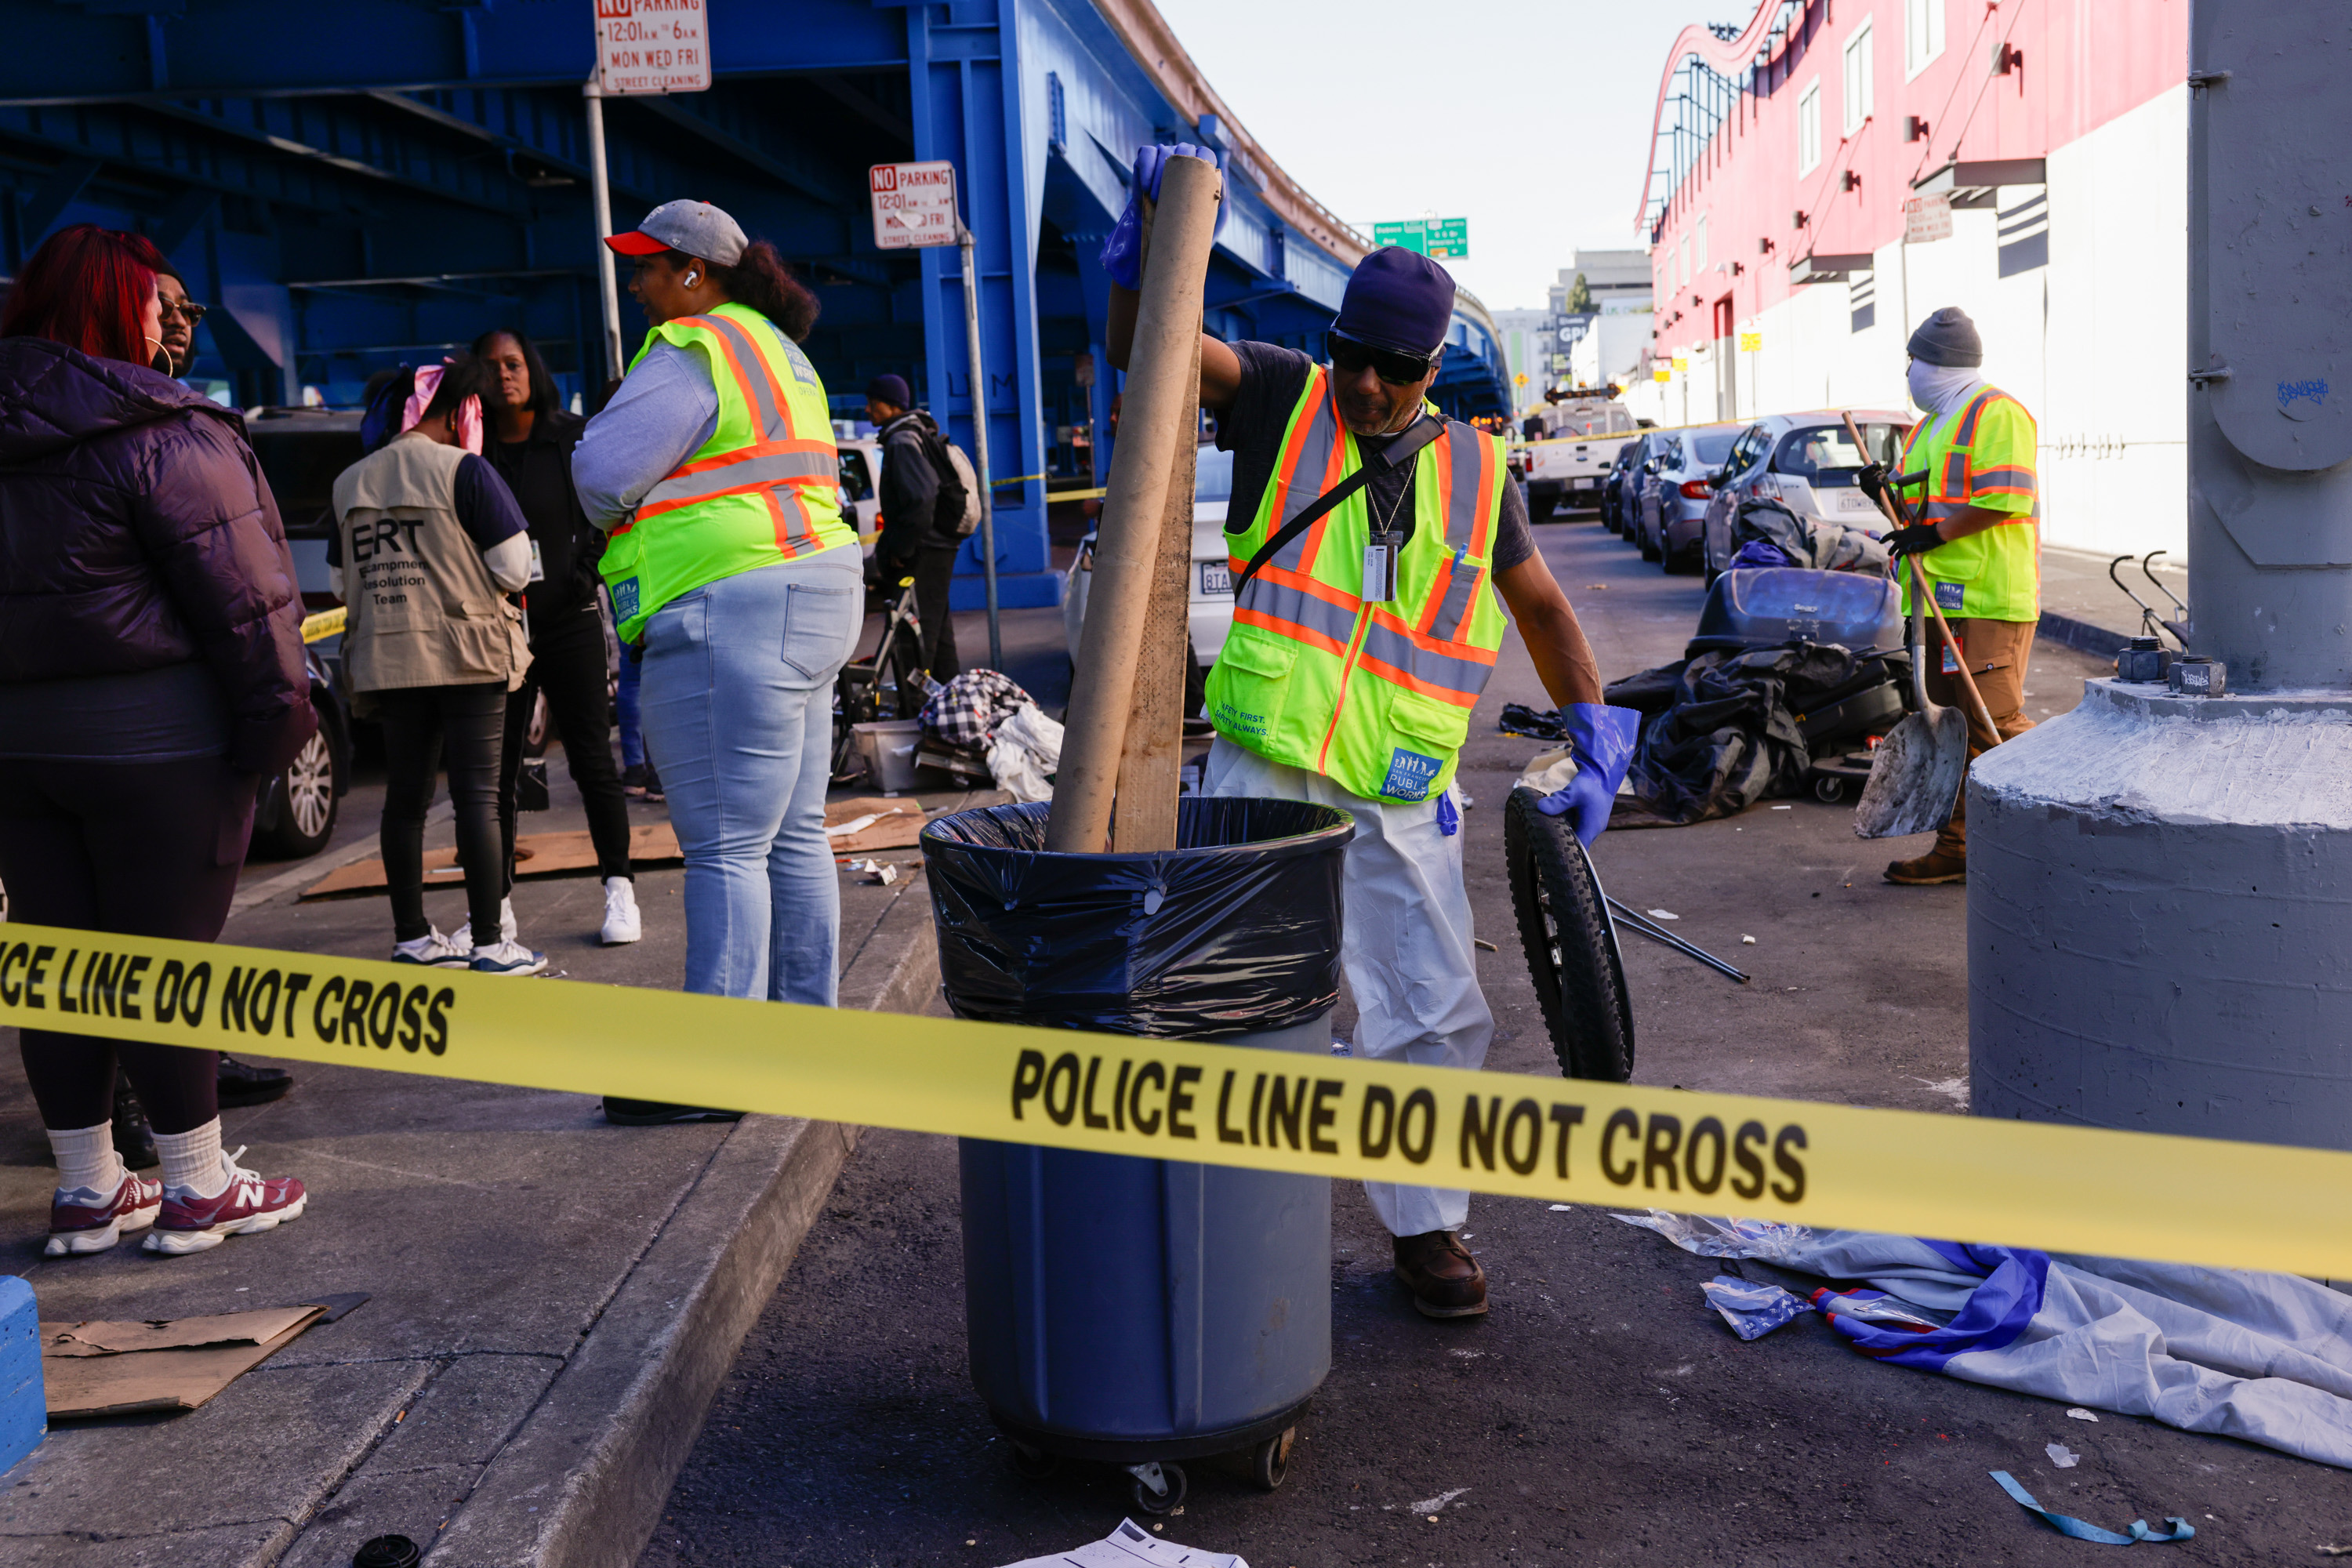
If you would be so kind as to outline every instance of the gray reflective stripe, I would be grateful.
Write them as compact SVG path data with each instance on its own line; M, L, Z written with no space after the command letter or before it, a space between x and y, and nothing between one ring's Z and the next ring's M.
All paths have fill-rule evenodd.
M1283 494L1279 516L1272 518L1268 537L1319 499L1323 491L1322 477L1329 464L1338 430L1327 384L1325 395L1318 398L1301 443L1297 462L1292 470L1293 484ZM1297 571L1315 530L1311 527L1279 550L1270 563Z
M1402 634L1376 621L1368 627L1362 646L1362 653L1429 685L1474 696L1482 691L1492 673L1492 665L1437 653L1421 647Z
M646 495L641 506L696 500L731 491L781 485L793 479L827 477L837 472L837 459L820 454L787 454L761 457L706 468L692 474L672 477L658 483Z
M1474 595L1486 574L1486 567L1471 564L1457 552L1444 599L1431 625L1431 635L1446 641L1459 640L1474 603Z
M1336 605L1289 585L1269 581L1262 572L1244 584L1242 606L1253 612L1313 630L1344 645L1352 638L1358 612Z
M757 414L762 440L786 439L790 433L788 421L776 401L774 380L765 361L749 335L740 324L722 316L711 315L700 319L715 331L728 340L744 374L742 380L749 383L751 394Z
M1481 444L1475 431L1450 420L1444 439L1448 446L1451 473L1450 514L1447 521L1447 544L1457 557L1473 544L1479 510L1479 480L1481 467Z

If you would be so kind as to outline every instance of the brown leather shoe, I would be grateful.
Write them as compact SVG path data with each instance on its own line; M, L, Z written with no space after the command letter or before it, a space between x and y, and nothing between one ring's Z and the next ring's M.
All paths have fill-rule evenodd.
M1411 1293L1413 1306L1426 1317L1445 1319L1481 1315L1488 1310L1486 1286L1482 1268L1454 1232L1440 1230L1393 1238L1394 1274Z
M1954 854L1939 844L1927 854L1916 858L1890 863L1883 873L1885 881L1900 885L1919 886L1965 882L1966 876L1966 853Z

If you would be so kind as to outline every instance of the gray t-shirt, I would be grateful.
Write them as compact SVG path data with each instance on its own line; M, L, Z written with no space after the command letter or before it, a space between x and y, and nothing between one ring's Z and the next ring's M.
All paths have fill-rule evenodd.
M1278 458L1286 426L1315 364L1303 352L1245 340L1229 344L1241 362L1240 387L1230 408L1219 416L1217 446L1234 454L1228 524L1254 520ZM1516 482L1504 485L1497 535L1492 546L1491 571L1496 575L1517 565L1535 552L1524 497ZM1374 476L1362 492L1375 517L1387 517L1399 503L1412 465ZM1357 437L1360 448L1368 455L1382 451L1392 437ZM1414 509L1407 502L1396 513L1400 524L1410 538Z

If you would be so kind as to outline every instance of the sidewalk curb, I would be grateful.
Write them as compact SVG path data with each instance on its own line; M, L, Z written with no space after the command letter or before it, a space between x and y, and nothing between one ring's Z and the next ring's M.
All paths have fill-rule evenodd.
M425 1559L432 1568L626 1568L637 1560L742 1342L783 1277L862 1131L847 1125L754 1115L736 1126L530 1414L494 1458ZM856 950L842 979L841 1006L918 1012L939 984L929 893L917 878L863 937L843 932Z
M2095 656L2113 656L2130 645L2130 635L2044 609L2040 615L2035 635Z

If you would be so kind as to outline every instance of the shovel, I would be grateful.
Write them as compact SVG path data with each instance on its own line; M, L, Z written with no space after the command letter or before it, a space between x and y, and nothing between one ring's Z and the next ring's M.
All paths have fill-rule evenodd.
M1915 558L1909 558L1914 584L1906 635L1916 711L1903 718L1883 740L1873 755L1872 767L1856 808L1853 831L1864 839L1904 837L1939 829L1949 817L1965 776L1968 761L1968 724L1961 710L1936 705L1927 697L1925 683L1924 608L1930 591ZM1849 416L1845 421L1857 447L1866 453L1868 448Z

